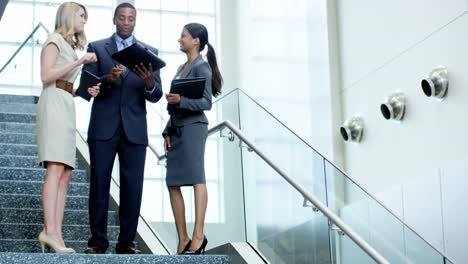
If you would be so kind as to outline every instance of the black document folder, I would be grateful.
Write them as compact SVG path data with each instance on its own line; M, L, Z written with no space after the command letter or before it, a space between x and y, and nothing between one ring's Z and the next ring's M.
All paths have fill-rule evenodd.
M129 69L133 71L136 65L142 63L147 67L150 62L154 71L158 70L166 66L166 63L153 52L141 44L137 42L113 54L111 57Z
M90 72L86 70L83 70L82 73L81 82L79 87L76 92L77 96L78 95L89 102L92 96L87 92L88 88L96 85L100 82L100 78L96 76Z
M171 84L170 93L178 94L182 96L186 97L190 99L198 99L202 97L204 92L205 86L206 78L202 77L198 77L196 78L192 78L174 79Z

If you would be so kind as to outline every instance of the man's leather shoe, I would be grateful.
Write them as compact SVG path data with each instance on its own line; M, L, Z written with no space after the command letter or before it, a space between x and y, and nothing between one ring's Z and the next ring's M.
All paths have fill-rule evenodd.
M100 248L95 246L96 247L89 247L83 252L86 254L104 254L105 252L104 250Z
M129 247L125 248L121 248L117 249L116 247L116 253L119 254L141 254L143 253L139 250L133 247Z

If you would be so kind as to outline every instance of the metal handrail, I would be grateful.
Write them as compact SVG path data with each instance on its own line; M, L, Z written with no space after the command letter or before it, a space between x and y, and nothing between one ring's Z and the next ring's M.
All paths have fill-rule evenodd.
M39 28L43 28L47 33L51 33L50 32L41 21L38 24L32 31L28 36L17 49L7 62L4 65L0 70L0 75L3 71L11 62L17 55L20 51L27 43L37 31Z
M364 240L346 224L331 210L317 198L298 183L291 178L287 173L280 168L264 153L260 149L257 145L248 139L244 133L240 130L229 120L225 120L208 130L208 136L223 130L225 128L227 128L262 159L295 189L303 195L304 199L308 200L345 234L351 239L368 255L375 261L384 264L391 263L387 260L378 252ZM157 156L159 162L167 157L163 154L159 153L154 145L149 144L149 147L153 153Z

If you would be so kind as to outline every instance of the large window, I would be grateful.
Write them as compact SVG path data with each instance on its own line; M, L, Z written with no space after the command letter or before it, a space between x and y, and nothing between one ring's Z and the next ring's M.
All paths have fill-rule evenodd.
M50 32L54 30L55 22L55 17L58 6L65 1L53 0L10 0L7 6L0 25L0 67L2 67L37 25L41 22ZM39 76L40 63L39 59L40 55L41 45L47 36L45 29L39 29L33 36L31 41L22 49L16 58L5 70L0 77L0 85L11 87L18 93L23 93L21 90L32 87L37 88L33 91L38 95L40 92L41 84ZM96 1L84 0L79 2L83 4L87 7L89 14L89 18L85 29L87 34L88 40L95 40L109 35L113 32L112 15L114 4L114 0L104 0ZM16 75L22 77L17 79Z
M170 82L174 76L178 66L186 60L185 55L179 51L178 39L184 25L190 22L196 22L204 24L207 28L210 35L210 41L216 48L216 17L215 12L216 0L162 0L155 1L139 0L135 0L135 5L138 10L138 14L137 25L135 31L135 36L142 41L158 48L162 58L166 61L167 65L161 72L164 90L168 92ZM163 104L161 109L166 109Z
M332 157L331 105L329 80L328 41L326 6L327 1L321 0L293 0L289 1L275 0L259 0L255 1L239 0L242 11L239 15L241 50L239 55L241 68L240 77L240 87L245 90L300 136L328 157Z

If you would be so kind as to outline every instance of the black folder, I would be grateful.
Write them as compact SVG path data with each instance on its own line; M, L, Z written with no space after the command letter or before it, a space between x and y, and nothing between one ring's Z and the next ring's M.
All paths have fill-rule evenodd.
M186 97L190 99L198 99L203 97L203 95L205 87L206 78L204 77L195 77L197 78L192 78L174 79L171 84L170 93L174 93Z
M92 96L88 93L87 89L90 87L97 85L100 81L100 78L96 76L90 72L86 70L83 70L82 73L81 82L78 89L77 88L76 94L88 101L90 101Z
M154 71L158 70L166 66L166 63L153 52L143 45L137 42L133 44L113 54L112 53L112 58L122 64L129 69L133 71L137 64L143 63L145 67L147 67L150 62Z

